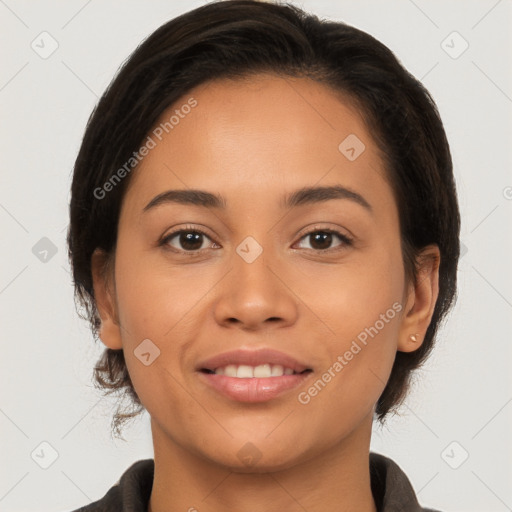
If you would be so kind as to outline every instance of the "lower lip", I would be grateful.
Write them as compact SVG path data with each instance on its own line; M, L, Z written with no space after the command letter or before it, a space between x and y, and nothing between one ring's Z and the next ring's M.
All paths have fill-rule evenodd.
M242 402L264 402L276 398L282 394L297 387L313 373L311 371L303 374L284 375L279 377L259 378L244 378L230 377L223 375L211 374L199 372L201 378L217 391L231 399Z

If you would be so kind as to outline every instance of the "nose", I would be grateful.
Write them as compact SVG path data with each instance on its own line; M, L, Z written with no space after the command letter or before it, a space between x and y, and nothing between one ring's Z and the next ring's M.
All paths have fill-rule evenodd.
M297 321L298 313L298 301L289 285L289 272L284 272L283 267L274 260L269 261L265 250L257 259L251 262L245 260L237 254L233 255L232 269L221 282L218 290L219 295L214 307L214 316L218 324L225 327L236 326L244 330L251 331L262 329L267 329L272 326L279 327L289 326Z

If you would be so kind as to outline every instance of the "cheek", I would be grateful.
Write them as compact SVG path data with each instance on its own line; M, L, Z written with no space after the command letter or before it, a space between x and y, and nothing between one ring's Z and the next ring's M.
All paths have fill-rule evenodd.
M326 440L346 435L353 426L362 422L382 394L388 380L396 355L401 303L384 300L371 302L353 298L345 309L341 309L337 318L331 317L326 320L335 332L324 345L327 349L325 363L318 371L308 387L303 388L297 398L305 422L313 436L316 429L322 429Z
M193 265L171 266L157 250L130 252L120 243L118 247L118 258L116 262L116 287L120 321L124 329L122 334L129 339L125 341L136 342L138 338L149 338L162 342L166 339L173 339L174 344L176 340L175 333L194 328L196 324L189 319L201 308L194 307L213 286L206 273L198 271Z
M404 278L403 265L399 248L389 245L383 245L347 258L346 262L334 265L321 265L309 263L294 274L290 273L286 279L293 284L293 291L310 310L309 316L318 323L318 328L322 329L333 341L341 344L357 336L361 331L372 326L384 315L394 322L386 322L386 332L394 331L398 332L397 307L393 308L394 303L400 304L403 298Z
M400 252L391 246L366 258L361 258L355 265L328 268L314 274L315 288L304 281L300 284L301 296L315 314L311 332L325 332L323 345L326 349L326 363L319 373L319 381L306 392L301 403L307 402L320 411L325 407L331 407L333 414L342 414L349 409L364 415L380 396L388 379L395 358L403 306L402 299L404 276Z
M163 410L186 406L187 396L180 384L184 356L190 343L199 337L208 313L201 305L219 278L198 270L192 265L184 265L180 268L170 266L162 256L155 253L128 251L128 247L137 246L126 237L118 242L116 263L116 291L119 317L126 363L133 384L142 403L151 414L157 411L161 414ZM165 388L165 404L160 395Z

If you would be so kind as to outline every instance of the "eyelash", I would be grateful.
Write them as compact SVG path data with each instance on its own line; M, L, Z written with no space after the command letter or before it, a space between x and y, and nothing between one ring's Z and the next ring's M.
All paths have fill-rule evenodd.
M159 246L163 246L170 251L177 252L191 256L194 256L206 249L203 249L188 251L177 249L168 245L170 240L182 233L193 233L200 234L211 240L211 237L204 231L195 227L187 227L171 232L159 241ZM311 249L307 249L308 251L312 251L316 253L323 254L330 252L341 250L345 247L350 247L353 243L353 239L338 231L331 229L326 229L316 228L302 235L299 240L300 241L311 235L318 233L327 233L335 235L341 240L342 244L336 247L321 250Z

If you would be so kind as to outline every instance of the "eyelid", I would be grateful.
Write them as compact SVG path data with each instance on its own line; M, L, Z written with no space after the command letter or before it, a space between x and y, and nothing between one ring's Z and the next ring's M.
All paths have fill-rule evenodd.
M332 226L332 227L320 224L316 224L298 232L297 237L301 239L310 234L318 232L328 232L338 234L343 237L352 241L356 238L350 231L345 228L343 229L339 226Z

